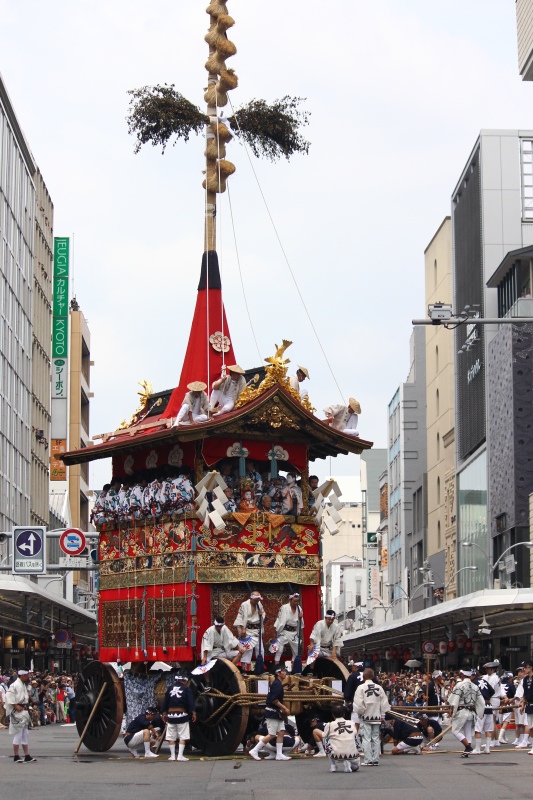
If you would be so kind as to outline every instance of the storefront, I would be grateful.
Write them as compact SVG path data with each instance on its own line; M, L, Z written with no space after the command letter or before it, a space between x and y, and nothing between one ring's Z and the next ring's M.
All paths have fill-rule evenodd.
M4 671L22 667L39 671L48 670L74 672L80 670L86 661L93 658L95 650L96 624L95 615L70 602L49 593L30 581L18 576L1 576L0 581L0 666Z

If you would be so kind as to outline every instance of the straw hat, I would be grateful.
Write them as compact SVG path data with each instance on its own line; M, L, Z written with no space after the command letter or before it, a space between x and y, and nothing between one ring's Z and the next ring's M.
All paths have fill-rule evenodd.
M203 382L199 381L194 381L187 385L187 388L191 391L203 391L207 388L207 384Z
M297 370L298 371L302 372L307 379L309 379L310 378L308 370L305 367L298 365Z
M230 372L237 373L243 375L245 374L245 370L237 364L229 366L228 365L227 370Z
M359 403L355 398L351 397L350 399L349 397L349 406L354 413L359 414L361 413L361 408Z

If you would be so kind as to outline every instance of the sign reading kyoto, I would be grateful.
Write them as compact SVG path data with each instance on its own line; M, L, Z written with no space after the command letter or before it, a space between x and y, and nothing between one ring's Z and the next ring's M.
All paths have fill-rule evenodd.
M46 543L45 534L46 530L45 526L29 527L18 526L13 528L12 572L16 574L45 574L46 570Z

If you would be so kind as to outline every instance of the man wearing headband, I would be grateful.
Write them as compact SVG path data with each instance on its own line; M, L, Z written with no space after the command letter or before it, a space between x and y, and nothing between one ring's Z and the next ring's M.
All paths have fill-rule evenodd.
M346 707L351 713L351 720L354 726L357 735L359 731L360 725L360 719L358 714L353 707L353 701L356 690L363 682L363 676L362 672L363 662L356 662L352 660L347 664L353 669L347 679L344 691L344 702Z
M285 732L286 719L289 714L289 710L283 703L284 696L283 681L286 677L287 673L285 667L278 666L275 671L275 679L270 685L269 691L266 699L265 716L268 734L264 737L260 737L259 741L256 746L249 751L249 755L256 761L261 760L259 754L265 744L270 743L274 738L276 741L276 761L284 761L291 760L291 757L283 754L283 743Z
M324 620L319 620L312 629L308 651L311 653L316 644L320 649L319 656L328 656L335 658L339 655L342 645L342 632L339 625L334 621L336 616L335 611L329 609L325 615Z
M289 595L289 602L280 607L277 618L274 624L277 636L278 646L274 659L276 664L280 663L285 646L289 645L292 655L293 660L298 653L298 645L304 627L303 612L300 605L300 593L294 592Z
M188 685L188 677L184 672L179 672L174 677L174 684L168 687L160 709L167 724L166 739L169 743L171 756L168 760L184 762L190 760L183 755L186 743L190 738L190 721L196 722L195 703L192 692ZM179 741L178 756L176 756L176 741Z
M37 761L29 754L28 741L28 731L31 721L28 709L29 698L27 686L30 676L28 670L18 669L17 678L8 688L5 697L5 706L6 716L9 720L9 733L13 735L14 763L20 763ZM19 745L23 745L24 759L19 756Z
M259 653L259 633L260 625L264 630L264 625L266 617L261 603L262 597L259 591L255 590L251 592L250 598L242 603L240 607L233 626L237 628L241 646L245 649L241 659L241 664L245 665L245 669L249 672L253 653L257 656ZM261 640L260 651L264 655L263 643Z
M452 733L465 747L462 757L468 757L473 751L471 742L475 724L476 717L483 717L485 710L485 702L479 688L471 680L473 673L471 669L464 668L460 670L461 680L458 681L448 697L448 704L453 708L452 723Z
M514 684L512 672L504 672L501 679L501 686L506 698L505 705L509 705L514 698L516 693L516 689ZM512 714L511 710L502 710L500 717L501 726L498 741L501 744L507 744L506 733Z
M230 659L235 665L239 662L241 655L244 651L238 640L224 623L224 619L220 616L216 616L212 625L205 632L203 636L201 645L202 665L204 665L210 660L219 657Z
M145 712L134 718L129 724L124 734L124 741L130 752L135 758L139 758L138 748L144 744L144 758L155 758L158 756L150 750L151 744L156 741L164 726L163 720L157 713L157 707L148 707Z

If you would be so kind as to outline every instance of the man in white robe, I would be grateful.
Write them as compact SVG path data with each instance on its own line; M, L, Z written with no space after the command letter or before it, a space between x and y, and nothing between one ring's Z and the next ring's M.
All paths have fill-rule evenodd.
M224 619L220 616L216 616L212 625L205 632L203 636L201 645L202 665L206 664L210 660L219 657L223 657L232 660L235 665L239 662L241 655L244 651L238 640L224 623Z
M189 391L185 396L182 406L174 423L173 426L203 422L208 421L209 407L209 402L205 390L207 386L203 381L195 381L187 385Z
M304 625L303 612L300 606L300 597L299 593L295 592L289 595L289 602L280 607L277 618L274 624L278 641L278 650L276 651L274 660L277 665L280 661L286 644L288 644L291 650L293 660L298 653L299 633L301 638Z
M339 655L342 647L342 631L339 625L334 621L336 616L335 611L330 609L325 614L324 620L319 620L313 628L310 638L310 643L308 649L310 653L317 644L320 648L319 656L323 656L335 658Z
M461 680L457 682L448 697L448 704L453 708L452 721L452 733L465 747L462 757L468 757L468 754L473 752L472 743L472 736L474 732L476 717L483 717L485 709L485 701L478 686L472 682L472 670L460 669Z
M361 408L359 402L354 398L349 398L349 402L347 406L342 404L333 404L324 409L326 416L326 423L336 430L348 435L358 436L357 426L358 424L358 416L361 412Z
M27 670L20 669L16 680L8 687L5 697L5 706L6 716L9 720L9 733L13 735L14 763L27 763L37 761L29 753L28 740L28 731L31 721L28 709L29 697L27 685L31 676ZM22 744L24 759L19 756L19 748Z
M353 707L360 719L360 730L364 755L363 766L378 765L381 751L380 732L380 726L390 708L390 704L382 687L374 681L374 670L365 668L363 675L364 682L356 689L353 702Z
M291 388L298 392L302 400L308 396L308 390L302 385L306 378L309 379L309 372L305 367L298 365L296 375L289 377L289 381Z
M233 410L237 401L246 385L246 381L244 375L244 371L238 364L227 367L229 374L228 376L223 369L221 378L213 382L210 400L210 406L214 416L229 412Z
M256 656L260 653L264 655L263 641L259 639L259 628L261 627L263 631L266 617L261 601L262 597L259 591L253 590L249 599L243 602L240 607L233 626L237 628L240 640L244 640L251 637L241 658L241 662L248 670L251 663L253 652Z

